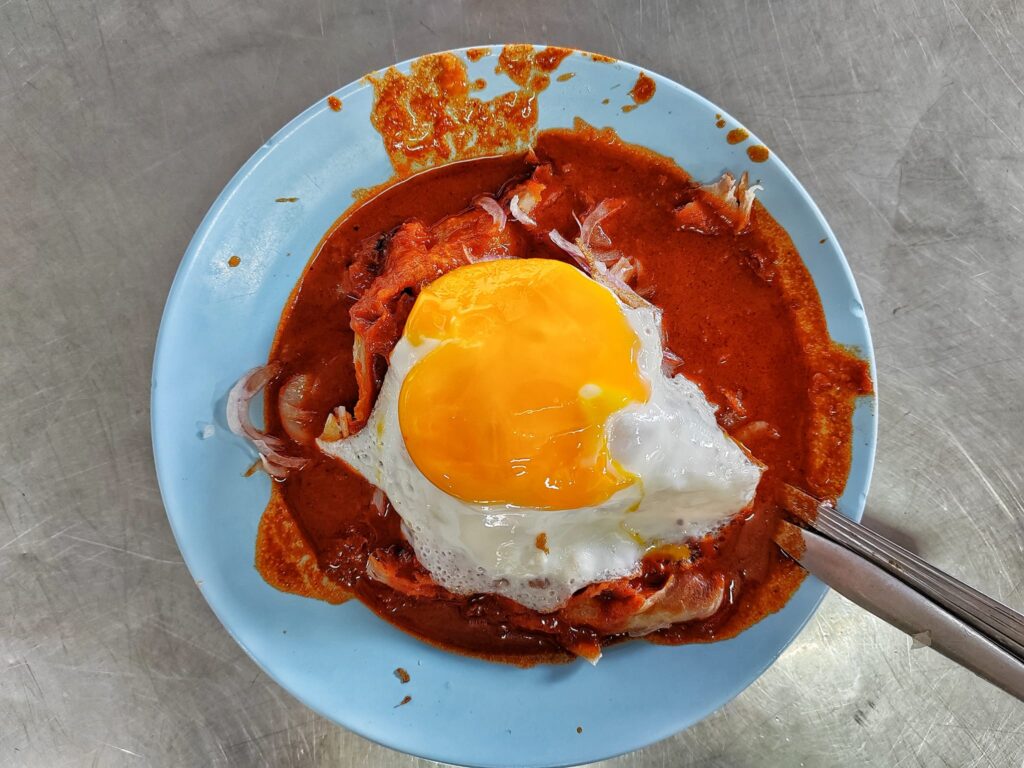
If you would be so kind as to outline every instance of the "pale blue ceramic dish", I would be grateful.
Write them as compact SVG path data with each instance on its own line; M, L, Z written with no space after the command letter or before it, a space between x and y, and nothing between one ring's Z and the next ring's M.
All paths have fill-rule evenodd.
M253 659L281 685L314 710L356 732L392 748L444 762L477 766L553 766L590 762L642 747L696 723L737 695L777 658L813 614L826 588L810 577L785 608L730 641L666 648L635 641L609 650L596 668L584 662L522 670L437 651L391 627L354 601L340 607L281 593L267 585L253 567L254 540L271 481L264 475L240 476L253 457L248 447L226 431L223 410L227 391L243 371L265 361L282 307L318 241L350 202L353 189L379 184L393 172L369 119L373 89L361 80L335 92L345 106L334 113L323 100L299 115L256 152L218 197L192 240L170 291L158 339L152 385L152 427L156 465L167 514L188 567L216 615ZM678 84L653 74L658 89L652 101L627 114L620 109L640 70L627 63L602 63L574 53L558 69L576 76L553 84L539 96L540 128L570 126L577 115L598 126L612 125L623 138L672 157L698 180L716 180L723 170L748 170L765 185L759 198L791 235L819 288L832 338L855 349L875 367L868 327L852 274L821 213L787 168L773 156L763 165L749 162L744 145L730 146L714 120L722 110ZM876 434L876 401L864 397L856 409L852 471L840 506L852 517L860 518L871 474ZM488 79L487 97L512 85L494 74L495 52L470 65L470 76ZM412 682L402 686L392 673L399 665L410 671ZM201 440L203 425L216 424L215 436ZM279 197L298 197L296 203L275 203ZM242 259L236 268L227 266L232 254ZM727 130L739 124L726 114ZM411 703L394 707L408 693Z

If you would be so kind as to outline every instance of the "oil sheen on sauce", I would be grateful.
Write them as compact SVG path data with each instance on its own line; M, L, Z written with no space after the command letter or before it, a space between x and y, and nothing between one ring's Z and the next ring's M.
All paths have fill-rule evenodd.
M536 132L536 112L520 111L523 122L504 125L502 98L478 103L481 121L457 153L441 139L473 98L455 88L455 105L439 91L436 104L421 103L417 108L438 133L421 132L418 146L398 140L412 128L402 115L390 113L428 85L413 78L460 78L459 65L436 60L413 66L412 79L390 70L377 77L375 115L396 170L396 182L365 194L334 225L314 253L283 314L270 357L284 366L279 382L301 372L318 377L316 396L305 404L321 421L338 404L351 407L356 398L347 298L338 294L338 278L348 252L411 217L430 223L469 207L479 194L493 194L530 174L533 162L550 162L571 189L580 211L608 196L628 198L648 211L643 220L617 231L615 247L636 257L653 292L650 300L662 308L667 346L685 361L680 371L696 382L718 410L718 422L767 466L750 514L728 525L714 541L702 547L698 567L726 573L732 585L728 602L710 619L669 627L645 639L668 644L726 639L782 607L803 578L803 571L780 553L771 540L782 514L775 502L777 484L788 481L823 497L837 497L844 487L850 464L851 417L855 398L872 390L866 364L830 341L816 288L787 234L758 203L749 226L743 233L705 234L679 228L673 212L692 198L694 182L671 161L579 122L573 130ZM399 518L388 504L380 512L370 503L374 488L356 474L312 450L308 466L274 487L259 529L255 561L263 577L277 588L337 603L354 596L386 620L432 644L460 652L523 665L573 658L549 635L507 628L499 605L483 596L440 601L404 596L365 576L367 540L376 547L402 544ZM561 48L543 57L526 46L504 49L498 65L520 88L515 102L523 109L564 56ZM268 430L284 436L272 408L268 408ZM531 256L559 255L540 241ZM454 157L475 158L418 172ZM276 402L278 383L267 390L268 403ZM533 154L506 150L510 144ZM604 644L625 639L605 636Z

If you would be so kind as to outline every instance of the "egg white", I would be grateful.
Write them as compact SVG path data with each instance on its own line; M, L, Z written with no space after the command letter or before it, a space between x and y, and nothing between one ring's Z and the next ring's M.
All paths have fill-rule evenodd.
M652 546L681 543L714 530L751 504L762 469L716 424L714 408L695 384L681 375L670 378L662 373L663 348L660 310L651 306L632 308L618 304L640 340L639 369L650 385L650 399L613 413L606 425L610 455L639 479L597 506L555 511L511 506L474 504L453 497L430 482L412 462L401 433L398 412L399 393L408 371L438 343L430 340L415 347L403 337L395 347L379 396L365 428L344 440L317 442L322 451L344 462L384 492L403 521L404 530L420 562L440 585L458 594L499 593L537 611L550 612L564 604L573 593L589 584L636 574L645 551ZM546 536L547 553L536 545L541 533Z

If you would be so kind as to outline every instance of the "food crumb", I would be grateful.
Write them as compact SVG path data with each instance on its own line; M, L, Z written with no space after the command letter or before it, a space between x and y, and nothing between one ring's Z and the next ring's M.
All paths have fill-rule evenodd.
M819 240L819 244L824 244L827 242L827 238L823 238Z
M602 100L601 104L606 105L610 103L610 99L608 98L606 98Z
M484 78L478 78L474 80L472 86L474 90L482 90L486 87L487 83Z
M491 49L483 47L478 48L472 48L466 51L467 58L471 61L477 61L489 53Z
M576 730L577 734L582 734L583 730L582 726L577 726Z
M407 695L393 708L397 708L405 705L411 702L413 698L409 695Z
M749 137L749 133L744 128L735 128L728 132L727 137L728 144L737 144L743 142Z
M716 127L720 129L724 128L726 124L725 120L719 117L716 121L716 124L715 122Z
M227 262L228 266L232 268L237 267L241 262L241 258L237 255L231 255Z
M394 674L397 679L403 684L408 683L411 679L409 674L403 667L399 667L394 670Z
M631 104L627 105L623 105L621 108L622 112L628 113L636 109L638 105L636 104Z
M747 151L748 157L754 162L765 162L769 156L769 150L764 145L755 145L748 148Z
M275 199L275 202L280 203L293 203L298 201L300 199L297 197L281 197Z
M575 72L567 72L558 76L556 79L559 82L565 82L571 79L575 76Z
M340 112L342 108L342 100L334 95L328 96L327 103L331 110L336 112Z
M535 543L536 548L542 551L546 554L551 554L547 545L547 536L546 532L541 532L536 536Z

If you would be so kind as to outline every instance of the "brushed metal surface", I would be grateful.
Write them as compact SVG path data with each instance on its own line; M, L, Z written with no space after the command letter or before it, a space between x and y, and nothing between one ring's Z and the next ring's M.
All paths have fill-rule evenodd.
M260 673L211 615L180 559L159 501L148 436L148 377L161 308L180 256L210 202L242 162L283 123L333 88L401 58L465 44L512 40L548 41L604 52L652 68L701 92L751 126L790 166L822 208L851 260L873 328L878 353L881 438L867 521L951 573L1019 609L1024 606L1024 361L1024 10L1012 0L865 3L765 2L598 2L568 6L547 2L400 2L396 0L0 0L0 764L21 766L415 766L423 763L372 744L312 714ZM1024 759L1024 709L1014 700L832 593L799 639L757 683L717 714L685 733L607 766L1020 765Z

